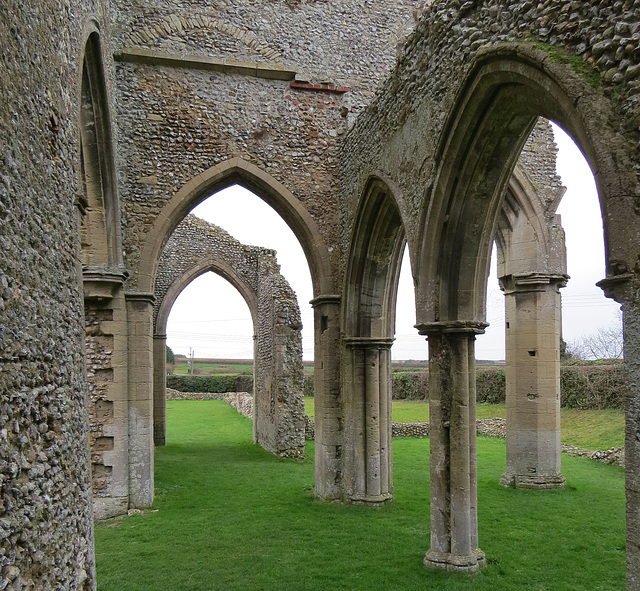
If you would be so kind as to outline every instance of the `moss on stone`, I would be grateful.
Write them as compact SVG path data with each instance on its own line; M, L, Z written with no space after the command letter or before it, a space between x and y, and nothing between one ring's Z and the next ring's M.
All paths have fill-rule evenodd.
M597 89L601 87L601 78L599 73L595 70L579 55L568 53L560 47L539 41L534 44L535 48L546 52L549 56L550 62L569 65L575 73L585 80L592 88Z

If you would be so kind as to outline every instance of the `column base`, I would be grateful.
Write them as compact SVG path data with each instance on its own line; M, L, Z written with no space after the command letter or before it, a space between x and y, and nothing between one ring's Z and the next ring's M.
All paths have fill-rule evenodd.
M109 519L121 515L126 515L128 510L129 501L128 497L94 497L93 501L94 517L97 520Z
M356 505L365 505L375 507L379 507L384 505L393 500L393 496L392 492L387 494L380 495L374 496L352 496L348 497L348 503Z
M561 474L552 476L536 475L518 475L507 472L500 477L500 484L505 487L510 488L547 490L548 489L561 489L565 487L566 478Z
M426 568L445 570L452 572L465 572L469 574L475 574L486 565L486 558L483 551L477 548L469 555L463 556L428 550L423 561Z

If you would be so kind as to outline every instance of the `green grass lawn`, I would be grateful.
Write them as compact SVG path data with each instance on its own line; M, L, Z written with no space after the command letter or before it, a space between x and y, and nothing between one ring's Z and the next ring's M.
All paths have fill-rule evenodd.
M616 409L594 410L561 409L561 438L564 443L590 449L599 449L604 450L624 445L624 411ZM429 405L423 401L407 400L394 400L392 410L393 421L398 423L427 422L429 418ZM485 418L506 417L506 409L504 404L478 404L477 409L477 417L481 419ZM314 418L314 397L305 397L305 410L310 418Z
M220 401L168 401L167 406L167 446L156 450L156 501L147 513L95 525L98 591L195 591L272 590L319 591L400 590L555 591L616 590L624 588L624 472L620 468L564 456L562 470L569 486L563 491L521 491L499 487L498 480L505 467L505 441L481 436L478 441L478 479L480 546L487 554L489 566L476 577L427 570L421 563L429 544L428 461L429 439L397 439L393 441L395 501L381 509L320 502L313 498L313 442L307 443L308 460L282 460L251 444L251 422Z

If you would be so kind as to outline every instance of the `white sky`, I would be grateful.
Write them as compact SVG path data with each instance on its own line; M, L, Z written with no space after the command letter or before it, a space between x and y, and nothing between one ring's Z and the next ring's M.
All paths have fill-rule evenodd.
M555 127L559 153L557 167L567 191L558 209L566 235L569 281L567 287L562 290L564 339L568 342L617 322L618 303L606 299L595 283L605 276L602 224L594 181L588 165L569 137ZM253 329L248 307L239 293L227 281L212 273L207 273L191 283L176 300L168 319L167 342L175 353L188 354L192 347L196 357L237 358L251 359L253 352ZM313 360L313 313L309 302L313 296L309 271L302 249L292 232L277 213L259 198L242 187L234 186L219 192L194 209L192 213L223 228L241 242L275 249L283 273L297 294L302 315L304 360ZM397 306L396 339L392 349L393 359L426 359L428 345L413 327L415 323L415 304L409 263L405 256L401 272ZM490 327L476 339L476 355L478 359L504 359L504 296L497 285L495 248L488 288L487 317Z

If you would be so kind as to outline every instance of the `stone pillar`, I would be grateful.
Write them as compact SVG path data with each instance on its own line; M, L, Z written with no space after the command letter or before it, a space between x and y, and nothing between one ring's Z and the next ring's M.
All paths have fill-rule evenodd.
M91 461L94 515L98 519L107 519L127 512L129 501L127 384L128 372L127 315L123 289L126 273L98 267L85 267L83 271L83 285L86 327L85 344L86 367L89 396Z
M626 589L635 590L640 588L640 285L634 273L626 273L599 281L597 285L603 289L605 296L622 303L623 320L624 360L626 391L623 397L625 408L625 482L626 504Z
M258 393L259 384L258 384L256 379L258 359L257 350L258 352L258 336L254 332L253 339L253 358L254 362L253 371L252 387L254 401L252 415L252 444L258 444L257 417L257 410L256 397Z
M340 295L324 295L315 298L311 303L314 309L315 341L314 379L315 397L315 495L322 499L342 499L344 495L343 468L343 406L340 383Z
M162 446L166 445L166 334L153 334L153 438L155 446Z
M419 333L427 335L429 343L430 471L431 546L424 559L426 567L474 573L485 563L484 554L478 547L476 448L475 365L474 343L476 334L484 332L485 323L455 321L418 325Z
M131 292L125 294L126 299L129 333L128 337L129 349L128 411L129 431L129 506L138 508L151 506L154 495L153 397L153 304L155 297L150 293Z
M345 441L349 441L345 451L345 485L346 499L350 502L377 506L383 504L393 497L391 438L391 373L390 350L393 339L380 339L365 337L353 337L344 339L344 386Z
M534 273L501 276L501 286L505 293L506 314L507 468L500 481L502 485L520 488L548 489L564 487L565 479L561 473L560 404L560 367L559 346L561 331L561 301L559 288L566 285L566 276Z

